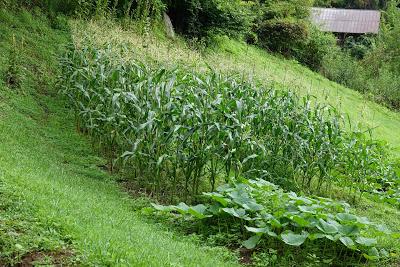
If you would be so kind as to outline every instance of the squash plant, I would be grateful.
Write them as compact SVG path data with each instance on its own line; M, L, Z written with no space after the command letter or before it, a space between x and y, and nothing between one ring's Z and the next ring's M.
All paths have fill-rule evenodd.
M182 203L176 206L164 206L152 204L156 210L164 212L174 212L191 218L195 220L202 220L206 226L222 224L241 224L245 230L242 235L249 238L243 241L242 245L248 249L253 249L264 239L276 239L290 246L300 246L304 243L318 240L326 247L330 242L340 244L349 250L362 254L366 259L376 259L389 256L388 252L383 249L377 250L378 239L370 236L392 235L399 238L399 233L393 233L383 225L372 222L365 217L356 216L350 212L350 206L346 203L320 197L309 197L298 195L293 192L285 192L277 186L262 179L252 180L241 179L240 182L228 184L219 187L216 192L208 193L202 193L205 197L204 203L192 207Z

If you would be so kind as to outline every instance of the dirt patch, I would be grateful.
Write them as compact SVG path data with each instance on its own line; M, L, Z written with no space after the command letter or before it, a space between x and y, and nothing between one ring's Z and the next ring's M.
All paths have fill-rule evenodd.
M252 260L251 258L253 251L245 248L241 248L239 249L240 257L239 262L244 265L248 265L252 264Z
M140 188L137 184L131 181L127 180L120 180L118 181L123 190L127 192L132 196L136 197L146 195L146 194L145 190L141 189Z
M22 257L21 262L14 266L22 267L26 267L50 264L56 266L72 266L74 265L71 260L72 259L73 255L72 251L64 250L56 252L32 252Z
M129 195L135 199L141 198L145 198L149 200L151 199L152 201L153 202L161 204L166 204L164 205L170 204L170 200L166 194L161 193L157 195L153 192L152 191L142 187L137 182L129 180L119 180L118 182L120 185L121 190L128 193Z

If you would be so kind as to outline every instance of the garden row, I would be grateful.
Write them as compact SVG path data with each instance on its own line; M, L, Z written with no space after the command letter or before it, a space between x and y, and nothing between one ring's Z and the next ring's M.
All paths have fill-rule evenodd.
M288 190L318 193L326 192L338 181L349 188L351 194L369 192L387 192L398 178L387 161L385 147L360 131L345 131L345 120L334 108L313 103L311 96L301 98L290 92L279 91L239 79L240 75L227 77L212 71L204 74L192 73L181 68L167 69L157 67L151 68L139 62L125 62L111 46L104 49L86 47L78 49L72 48L63 61L63 92L68 95L74 108L79 128L90 135L108 156L110 169L122 169L143 187L155 194L181 198L191 198L203 191L213 191L218 184L227 182L232 178L244 177L249 179L262 178L279 185Z
M203 203L195 206L189 206L184 203L174 206L164 206L153 204L154 208L164 214L165 212L182 215L175 218L182 227L188 221L198 226L191 230L205 236L223 236L232 242L231 246L243 246L248 249L264 249L271 248L284 251L301 246L303 251L312 251L320 258L334 265L340 265L346 261L352 266L368 260L374 260L389 258L390 251L377 247L379 238L391 236L399 239L400 233L393 233L384 225L373 223L367 218L354 215L347 203L325 198L300 196L293 192L285 192L277 186L262 179L252 180L242 179L236 183L227 184L218 188L216 192L204 193ZM237 236L238 240L232 239L232 235Z

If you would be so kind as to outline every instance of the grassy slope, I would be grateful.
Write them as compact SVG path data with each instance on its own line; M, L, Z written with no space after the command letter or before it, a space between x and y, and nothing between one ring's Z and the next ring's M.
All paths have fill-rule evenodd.
M100 171L97 165L102 164L102 160L97 157L84 137L76 133L71 112L57 94L53 84L57 66L55 55L59 50L61 44L68 40L68 33L50 29L45 18L32 17L27 11L17 15L1 10L0 15L2 40L0 44L0 54L8 56L13 34L18 41L24 39L20 62L21 66L22 85L20 89L11 89L0 83L0 203L0 266L11 259L1 258L24 254L31 250L60 250L73 247L80 263L84 265L93 265L172 266L215 266L234 265L231 255L224 249L209 248L198 245L192 240L160 229L160 225L153 225L143 222L133 209L134 201L120 191L118 186L107 173ZM2 56L0 64L0 73L3 77L8 60Z
M218 40L219 44L213 49L208 49L202 54L180 40L171 41L156 35L151 35L145 39L133 29L126 29L109 22L99 22L83 23L75 20L72 25L74 39L77 44L81 44L83 40L90 39L93 43L104 44L110 42L118 44L124 43L129 50L126 57L134 57L149 62L160 62L166 65L172 65L181 63L190 68L198 70L207 70L207 65L224 72L237 72L265 83L273 83L277 86L292 88L302 95L309 93L315 96L319 102L328 103L338 108L343 112L348 114L353 126L358 124L369 127L374 128L374 136L389 143L395 156L400 157L400 114L389 110L376 103L367 100L359 93L330 81L293 61L282 59L269 54L263 50L234 41L222 38Z

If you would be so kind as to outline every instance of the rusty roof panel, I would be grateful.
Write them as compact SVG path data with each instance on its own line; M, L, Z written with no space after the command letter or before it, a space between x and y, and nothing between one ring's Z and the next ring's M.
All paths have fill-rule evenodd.
M312 8L311 17L312 21L315 25L319 26L321 30L330 32L347 33L378 33L379 29L380 19L380 11L370 10L341 9L330 8Z

